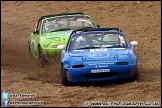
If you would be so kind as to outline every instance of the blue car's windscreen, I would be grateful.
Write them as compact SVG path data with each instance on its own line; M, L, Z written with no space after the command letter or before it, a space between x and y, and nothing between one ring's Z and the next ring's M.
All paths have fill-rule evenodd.
M73 37L72 36L71 42L69 48L71 50L83 49L96 48L101 48L99 47L106 48L116 48L127 47L127 46L126 42L124 38L121 34L115 33L89 33L87 34L78 35Z

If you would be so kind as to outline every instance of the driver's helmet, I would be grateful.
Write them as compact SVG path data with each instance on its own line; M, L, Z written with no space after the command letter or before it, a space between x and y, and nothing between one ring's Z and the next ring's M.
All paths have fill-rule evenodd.
M55 28L54 24L48 24L45 26L45 30L48 31L55 29Z
M76 39L76 43L77 47L85 47L86 45L86 39L82 36L81 36Z
M127 46L126 45L124 38L121 36L119 36L120 41L120 45L123 47Z

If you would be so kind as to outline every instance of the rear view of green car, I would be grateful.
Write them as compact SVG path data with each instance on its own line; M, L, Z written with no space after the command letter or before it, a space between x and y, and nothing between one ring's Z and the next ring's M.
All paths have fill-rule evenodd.
M53 61L54 59L59 57L61 51L57 49L57 46L61 44L64 45L66 45L68 41L70 35L75 29L89 27L95 28L99 27L99 25L95 25L89 15L82 13L62 13L60 14L56 14L52 15L42 16L38 21L38 23L34 32L30 34L29 38L28 39L28 44L29 52L30 56L39 60L40 67L41 65L42 67L44 63Z

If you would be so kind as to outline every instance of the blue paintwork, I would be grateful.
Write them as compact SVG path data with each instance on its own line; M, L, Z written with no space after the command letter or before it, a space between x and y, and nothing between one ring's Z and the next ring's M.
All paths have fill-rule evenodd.
M72 37L76 35L77 34L72 34L69 39L69 41L65 50L62 51L61 56L61 62L66 72L67 77L71 75L72 79L67 81L71 82L75 82L94 81L99 81L112 80L124 78L130 78L134 76L134 75L130 74L132 67L134 67L136 71L137 63L137 58L134 52L131 48L131 45L126 41L126 44L129 46L126 48L103 48L107 50L108 51L99 51L91 52L89 51L93 49L70 50L68 50ZM112 73L112 74L116 72L116 75L110 76L111 77L99 78L86 78L85 75L88 74L92 74L91 71L96 69L110 69L110 72L106 72L108 73ZM130 64L126 65L116 65L116 62L127 62ZM73 65L82 65L80 64L84 65L84 67L78 68L72 68ZM125 36L124 36L123 32L117 32L123 35L125 39L126 40ZM100 31L103 32L111 32L109 31ZM82 34L84 32L82 32L78 34ZM97 32L95 31L89 31L92 32ZM104 73L106 73L105 71Z

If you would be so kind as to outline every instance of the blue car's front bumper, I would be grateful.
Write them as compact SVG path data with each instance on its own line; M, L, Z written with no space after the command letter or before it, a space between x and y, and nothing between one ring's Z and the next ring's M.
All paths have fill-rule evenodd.
M66 70L66 72L67 78L69 82L78 82L93 81L101 81L112 80L125 78L129 78L133 77L136 71L136 66L134 65L132 66L128 65L130 66L118 66L116 67L102 68L99 69L110 69L110 72L95 73L91 73L91 70L95 70L97 68L70 68Z

